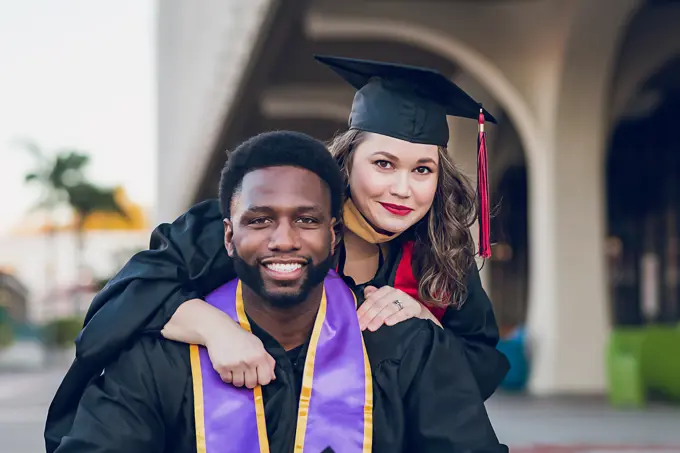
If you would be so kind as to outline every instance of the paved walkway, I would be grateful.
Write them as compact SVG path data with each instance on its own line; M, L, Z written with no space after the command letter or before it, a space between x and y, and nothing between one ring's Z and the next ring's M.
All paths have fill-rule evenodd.
M513 453L603 453L623 451L631 453L680 453L680 407L653 405L644 410L619 411L609 408L602 399L534 399L514 396L496 395L488 402L488 410L499 438L511 447ZM44 451L42 434L47 407L64 373L64 367L48 370L29 370L21 372L0 372L0 452L5 453L40 453Z
M46 371L20 372L5 373L0 374L0 452L5 453L44 453L43 431L47 408L65 372L65 368Z
M512 447L514 451L564 453L594 451L602 452L609 451L657 451L659 447L665 447L663 451L680 453L680 406L653 404L643 410L616 410L608 406L604 398L546 399L536 399L527 397L498 394L487 403L489 413L499 438ZM564 448L549 448L550 445Z
M0 349L0 372L10 371L31 370L38 370L42 369L46 360L46 356L45 351L41 344L37 341L20 341L7 348Z

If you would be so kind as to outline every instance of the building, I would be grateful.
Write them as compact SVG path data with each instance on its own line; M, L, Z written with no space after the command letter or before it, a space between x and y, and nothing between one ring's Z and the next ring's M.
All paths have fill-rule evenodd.
M127 214L127 218L113 212L93 212L84 223L82 237L77 233L75 223L71 220L50 230L45 225L44 215L29 214L7 235L0 237L0 277L4 268L11 269L11 275L25 286L22 309L16 308L8 312L16 322L38 324L57 318L83 314L89 306L93 296L100 288L100 280L107 280L117 272L133 253L148 247L150 231L146 209L130 201L122 189L116 191L117 201ZM0 296L2 292L2 279L0 278Z
M159 221L170 221L196 201L214 196L225 151L256 132L275 129L296 129L326 140L345 127L353 94L336 76L313 60L312 54L333 54L430 66L448 74L501 120L489 129L491 190L500 207L494 224L495 258L484 266L485 285L494 302L501 326L509 327L526 322L532 339L533 368L530 389L536 394L601 393L605 387L604 353L611 325L678 321L680 314L678 276L679 193L680 151L672 136L680 109L680 3L667 0L505 0L431 0L206 0L199 3L168 0L159 2L157 39L158 65ZM450 151L463 168L474 175L476 124L452 119Z

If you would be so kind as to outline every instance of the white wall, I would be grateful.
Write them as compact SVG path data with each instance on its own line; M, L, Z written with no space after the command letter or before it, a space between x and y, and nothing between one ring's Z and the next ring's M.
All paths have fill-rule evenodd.
M188 207L203 175L223 118L248 59L271 0L202 0L194 3L181 0L163 0L158 3L157 49L158 97L158 193L157 222L171 222Z

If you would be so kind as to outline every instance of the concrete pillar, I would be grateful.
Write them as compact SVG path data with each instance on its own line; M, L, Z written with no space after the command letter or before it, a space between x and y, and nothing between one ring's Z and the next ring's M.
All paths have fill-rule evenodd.
M610 331L609 306L604 249L604 230L606 211L604 200L604 149L608 133L607 118L613 67L618 50L617 46L630 14L638 4L637 0L607 1L600 2L583 1L574 9L569 32L564 44L562 69L558 80L553 113L544 127L548 143L544 164L531 172L533 246L549 245L547 249L534 250L532 254L534 272L529 317L529 326L533 344L533 366L529 390L535 394L602 393L605 389L605 346Z
M538 250L532 258L539 257L530 266L536 270L534 277L547 279L534 285L529 310L529 328L531 333L533 353L533 366L530 387L531 392L539 394L574 393L601 393L604 389L604 349L609 330L607 283L604 256L604 216L605 211L601 154L603 131L601 122L580 110L560 117L557 126L558 132L550 167L545 175L532 174L531 185L545 196L532 198L540 200L540 204L532 206L532 214L541 229L532 243L540 247L541 239L551 240L553 246L547 250Z

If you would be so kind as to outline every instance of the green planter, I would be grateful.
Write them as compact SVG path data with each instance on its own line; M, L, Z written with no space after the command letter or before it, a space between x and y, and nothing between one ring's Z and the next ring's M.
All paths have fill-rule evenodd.
M665 326L647 326L635 328L616 328L611 334L607 350L606 364L608 385L608 394L611 404L617 407L643 407L651 390L673 401L680 403L680 328Z

